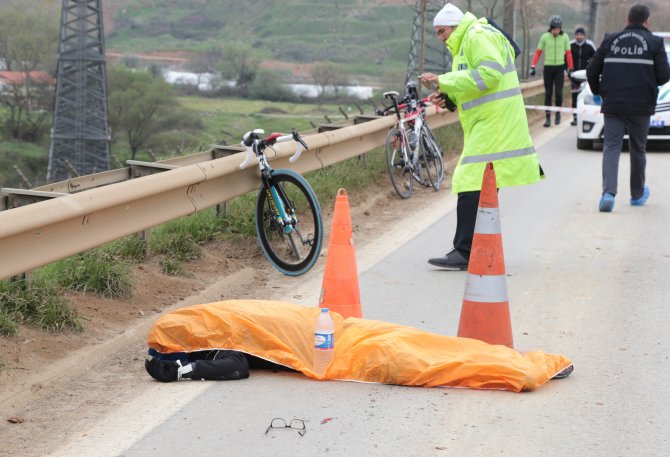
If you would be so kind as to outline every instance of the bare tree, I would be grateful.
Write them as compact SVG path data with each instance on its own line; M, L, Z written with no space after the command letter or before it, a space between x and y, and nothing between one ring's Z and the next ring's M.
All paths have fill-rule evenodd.
M199 87L203 77L207 73L213 74L216 72L216 68L220 65L224 55L223 47L219 45L212 45L207 48L205 52L199 54L187 63L187 68L197 75L197 82L196 87Z
M540 0L526 0L517 2L518 13L522 36L521 45L522 50L521 55L521 78L527 78L530 65L531 55L536 46L533 35L533 30L540 18L540 14L544 12L544 3Z
M319 97L323 97L330 88L333 92L336 99L340 94L341 87L349 84L349 75L342 67L334 63L325 61L317 63L312 66L311 73L312 79L319 89Z

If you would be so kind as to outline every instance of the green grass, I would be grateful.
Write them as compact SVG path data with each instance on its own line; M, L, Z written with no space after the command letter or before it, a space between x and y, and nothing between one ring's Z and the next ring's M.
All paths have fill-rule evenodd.
M61 287L69 290L99 295L103 297L117 299L131 297L133 289L131 262L124 260L111 249L105 246L100 248L90 250L77 255L64 259L43 267L42 274L51 281Z
M37 273L29 282L24 280L14 282L0 281L0 335L15 335L19 324L30 324L47 331L61 331L65 329L81 330L83 326L75 310L68 306L60 288L56 284Z
M37 187L45 183L46 177L46 171L48 164L48 145L41 145L25 142L16 142L0 136L0 187L29 188L23 181L18 173L14 170L15 165L19 168L30 182L33 187Z
M326 122L324 115L329 116L333 120L343 119L336 105L321 105L302 103L274 102L258 100L205 98L201 97L180 97L180 102L185 108L198 112L205 126L202 136L203 144L239 144L244 133L257 128L261 128L268 132L289 132L293 127L300 131L312 130L312 123L317 124Z

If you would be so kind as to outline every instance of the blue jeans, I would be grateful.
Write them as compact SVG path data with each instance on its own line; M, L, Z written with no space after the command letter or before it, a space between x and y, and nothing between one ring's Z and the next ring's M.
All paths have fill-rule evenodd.
M604 114L604 135L602 168L603 186L603 193L617 194L618 174L619 159L622 148L624 134L627 127L629 136L630 174L630 191L632 199L636 199L642 196L645 183L646 157L646 146L650 119L650 115L626 114Z

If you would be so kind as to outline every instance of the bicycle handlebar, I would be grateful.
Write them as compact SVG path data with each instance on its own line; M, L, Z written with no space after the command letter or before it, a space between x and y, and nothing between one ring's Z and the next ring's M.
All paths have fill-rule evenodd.
M280 133L274 133L266 137L261 139L261 135L265 133L263 129L256 129L244 134L241 144L245 149L246 155L244 160L240 165L241 169L247 168L248 164L254 157L262 154L264 149L276 143L280 143L292 140L298 143L295 153L289 158L289 162L292 163L298 160L304 147L305 150L309 149L307 145L296 130L292 129L291 134L283 135Z

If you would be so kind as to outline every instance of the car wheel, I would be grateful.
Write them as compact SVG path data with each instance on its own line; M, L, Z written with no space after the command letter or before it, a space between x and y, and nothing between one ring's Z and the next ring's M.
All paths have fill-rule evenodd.
M577 148L581 150L587 150L585 149L592 150L593 148L593 140L583 139L577 138Z

